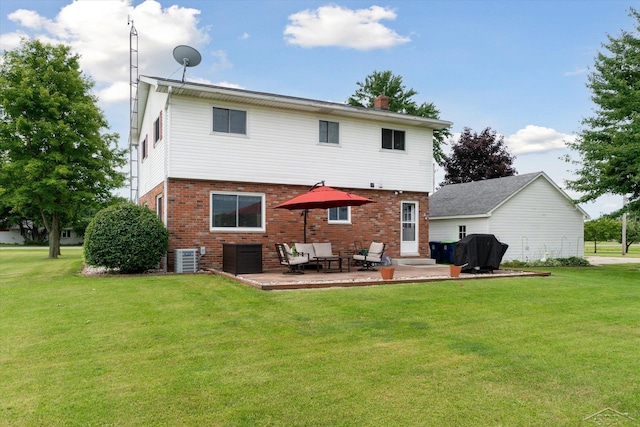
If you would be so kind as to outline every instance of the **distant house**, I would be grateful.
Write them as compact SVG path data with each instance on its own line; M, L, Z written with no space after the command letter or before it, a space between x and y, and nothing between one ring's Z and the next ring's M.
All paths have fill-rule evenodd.
M280 203L306 192L318 182L372 199L376 202L360 207L309 211L307 237L309 242L331 242L336 253L353 250L355 240L367 247L372 240L385 242L390 257L428 257L428 195L433 186L433 130L450 127L450 122L396 113L388 110L388 97L377 97L375 108L364 108L338 103L151 77L143 76L139 79L133 123L132 142L137 148L135 192L139 201L157 212L170 233L168 269L173 269L173 255L176 249L205 248L198 266L219 268L223 261L223 244L228 243L261 244L264 267L280 267L274 243L302 242L303 234L301 212L273 209Z
M589 218L588 214L578 206L543 172L537 172L508 177L444 186L429 197L430 207L430 241L459 240L467 235L476 233L493 234L502 242L510 246L502 260L515 260L528 261L551 257L556 258L575 256L584 257L584 220Z
M0 244L12 244L21 245L25 244L27 240L21 233L20 227L16 225L8 228L0 228ZM83 242L83 237L79 236L70 229L62 229L60 243L62 245L81 245Z

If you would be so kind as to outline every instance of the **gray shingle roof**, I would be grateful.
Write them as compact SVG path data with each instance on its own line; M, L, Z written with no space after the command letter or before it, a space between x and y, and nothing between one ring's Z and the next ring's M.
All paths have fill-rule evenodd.
M525 187L539 176L547 176L542 172L535 172L526 174L459 184L448 185L441 188L429 197L429 218L441 217L485 215L489 213L513 195Z

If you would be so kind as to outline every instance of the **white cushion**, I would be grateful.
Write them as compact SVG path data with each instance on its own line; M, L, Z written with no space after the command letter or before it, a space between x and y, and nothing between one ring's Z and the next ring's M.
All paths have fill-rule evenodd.
M304 255L299 255L293 256L293 253L291 249L288 245L289 244L284 243L283 245L285 249L287 257L288 263L290 265L297 265L301 264L306 263L310 260L309 259L306 254ZM297 246L296 249L297 251Z
M299 254L302 253L310 259L312 259L316 257L313 244L309 243L296 243L295 245L296 249Z
M290 256L292 256L292 250L287 243L284 243L283 245L287 255Z
M289 259L289 265L298 265L308 263L308 260L306 255L302 256L298 256L290 258Z
M333 257L331 243L313 243L313 247L315 252L315 257L321 258L326 257Z
M384 244L377 242L372 242L368 251L367 255L356 254L352 256L354 260L363 261L367 261L376 263L380 263L383 250L384 250Z
M359 254L353 255L353 260L364 261L368 261L372 262L377 263L381 262L381 257L373 256L369 254L370 255L357 255Z
M372 242L369 249L368 256L381 258L384 248L384 244L379 242Z

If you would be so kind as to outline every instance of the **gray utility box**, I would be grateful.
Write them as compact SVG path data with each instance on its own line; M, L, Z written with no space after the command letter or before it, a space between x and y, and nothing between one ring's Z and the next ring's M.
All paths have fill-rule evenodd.
M198 249L177 249L173 252L175 256L174 261L175 273L194 273L198 271Z

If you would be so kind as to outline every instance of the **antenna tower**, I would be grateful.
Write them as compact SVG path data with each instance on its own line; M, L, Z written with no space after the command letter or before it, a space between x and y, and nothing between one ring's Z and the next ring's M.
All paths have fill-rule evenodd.
M128 19L128 23L131 25L130 32L130 119L129 142L129 159L130 201L137 203L138 197L138 175L139 171L138 152L138 106L137 99L139 74L138 69L138 34L132 19Z

